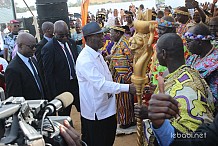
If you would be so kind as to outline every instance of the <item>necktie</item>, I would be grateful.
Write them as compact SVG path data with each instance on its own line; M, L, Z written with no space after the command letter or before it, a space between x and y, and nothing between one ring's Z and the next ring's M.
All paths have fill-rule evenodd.
M73 59L65 43L64 44L64 49L67 57L68 65L70 70L70 74L75 80L76 76L75 71L73 63Z
M36 81L39 89L42 95L42 98L44 98L44 94L42 86L41 81L39 77L33 64L30 58L29 58L28 62L29 62L34 74L35 81Z

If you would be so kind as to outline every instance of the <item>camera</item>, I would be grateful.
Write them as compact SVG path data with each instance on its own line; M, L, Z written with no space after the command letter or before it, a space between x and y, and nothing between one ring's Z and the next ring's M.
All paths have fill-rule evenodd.
M1 103L0 112L0 126L1 130L0 135L1 140L0 141L0 146L12 145L21 146L42 146L46 145L57 146L68 146L60 134L59 127L63 122L64 120L68 120L71 125L73 125L70 117L66 116L54 116L56 111L62 109L59 107L63 107L66 105L62 105L62 100L56 99L50 102L46 100L26 100L22 97L11 97ZM72 104L73 98L72 101L68 104ZM46 116L50 114L52 116Z

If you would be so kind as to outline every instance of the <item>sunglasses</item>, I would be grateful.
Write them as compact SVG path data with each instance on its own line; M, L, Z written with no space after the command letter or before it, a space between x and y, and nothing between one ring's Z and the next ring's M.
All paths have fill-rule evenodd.
M35 44L31 45L25 45L31 49L35 48L37 45L38 44Z
M69 33L65 34L57 34L56 37L58 39L63 39L65 37L69 37Z
M20 25L12 25L15 27L20 27Z

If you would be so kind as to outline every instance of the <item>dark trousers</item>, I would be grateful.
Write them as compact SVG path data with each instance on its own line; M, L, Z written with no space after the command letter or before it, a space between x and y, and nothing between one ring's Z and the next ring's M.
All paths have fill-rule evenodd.
M97 120L97 118L96 116L96 120L89 120L82 117L81 116L82 130L82 140L87 143L88 146L113 146L114 140L115 140L117 124L116 117L115 115L112 116L102 120Z

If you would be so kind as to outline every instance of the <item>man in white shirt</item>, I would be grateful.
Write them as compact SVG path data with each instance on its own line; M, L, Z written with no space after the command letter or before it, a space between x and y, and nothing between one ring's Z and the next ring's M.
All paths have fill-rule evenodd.
M76 72L79 84L80 100L81 112L82 134L82 140L86 142L88 146L112 146L114 142L116 133L117 124L115 115L116 113L115 94L122 92L129 92L134 95L135 91L135 88L133 84L121 84L113 82L112 77L107 65L98 49L103 48L103 31L100 27L96 22L91 22L83 27L82 31L85 38L86 43L85 47L82 51L78 57L76 64Z

